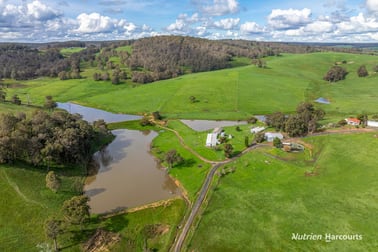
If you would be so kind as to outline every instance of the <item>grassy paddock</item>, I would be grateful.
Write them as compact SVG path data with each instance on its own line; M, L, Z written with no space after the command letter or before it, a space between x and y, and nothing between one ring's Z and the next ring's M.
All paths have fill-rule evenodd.
M107 230L119 233L121 236L121 241L112 248L111 251L143 251L146 246L150 249L156 249L153 251L168 251L169 248L174 238L175 233L185 211L185 202L180 199L171 202L163 206L146 209L131 213L123 214L114 216L103 221L101 225ZM147 225L160 225L161 230L153 234L147 235L145 229Z
M310 54L286 54L280 57L272 57L266 59L268 67L264 70L251 65L245 66L241 58L234 62L238 67L216 71L184 75L174 79L160 81L144 85L133 85L129 80L120 85L113 85L108 81L92 81L92 75L96 68L86 67L81 74L84 79L61 81L57 79L41 78L37 80L21 82L28 86L8 90L10 95L19 94L22 100L26 100L27 93L33 103L42 104L46 95L52 95L57 101L74 101L110 111L138 114L145 112L159 111L165 116L172 118L205 119L242 119L254 114L265 114L277 111L288 112L294 111L298 103L304 101L312 101L321 96L331 100L331 105L317 105L323 108L329 113L344 114L365 112L374 114L378 110L375 94L378 87L376 83L377 74L372 72L372 68L377 62L375 56L340 53L314 53ZM321 79L334 63L344 61L348 63L343 65L349 71L346 80L331 84ZM370 75L366 78L357 77L356 70L361 64L366 64ZM189 96L195 96L198 102L190 103Z
M0 165L0 190L2 193L0 200L0 251L37 251L37 244L52 243L44 236L44 223L46 219L53 216L61 218L61 214L60 210L64 200L66 200L77 194L76 188L82 184L82 173L69 168L64 172L58 169L56 173L61 175L62 181L62 186L58 193L54 193L45 187L45 181L46 171L44 170L27 167L21 164L12 166L8 165Z
M308 160L300 165L294 160L284 161L286 155L281 155L279 160L260 150L249 154L229 165L237 166L236 172L221 179L220 183L213 193L208 206L203 215L200 223L189 245L188 251L373 251L378 245L376 238L378 211L376 192L378 188L377 180L378 176L374 155L377 139L371 134L356 134L352 135L338 135L307 138L307 142L314 145L312 161ZM338 234L361 234L364 238L360 241L335 241L328 243L324 239L325 233ZM322 241L295 241L291 239L293 233L320 234L324 236ZM315 176L304 176L308 171L313 171Z

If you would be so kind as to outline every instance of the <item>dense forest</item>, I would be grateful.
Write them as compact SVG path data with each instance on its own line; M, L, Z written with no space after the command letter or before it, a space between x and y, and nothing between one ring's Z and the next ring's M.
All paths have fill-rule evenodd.
M51 114L41 110L37 110L29 117L22 113L15 115L11 113L4 114L0 114L0 163L11 163L17 161L22 161L37 166L44 166L48 167L53 164L58 165L67 165L82 164L90 156L93 143L105 135L109 134L103 122L96 122L93 126L81 119L79 115L72 115L64 111L53 111Z
M80 62L94 59L95 55L98 51L96 47L91 47L77 53L72 54L69 58L64 58L59 49L60 48L52 47L41 50L24 45L12 44L2 44L0 47L0 78L10 78L18 80L24 80L44 76L57 77L60 72L65 71L80 72Z
M118 84L121 79L131 78L133 82L144 83L175 77L185 73L209 71L231 67L234 57L245 57L251 59L251 61L269 56L277 56L283 53L308 53L320 51L338 51L354 53L362 53L362 49L355 47L335 47L305 44L263 42L240 40L210 40L198 38L178 36L158 36L135 40L125 41L79 42L71 41L59 43L37 44L0 44L0 78L29 79L43 76L58 77L63 80L73 78L80 78L81 66L85 63L102 71L94 76L96 80L112 80L113 84ZM84 49L65 57L61 53L61 48L71 48L80 47ZM126 45L133 49L129 51L116 49ZM119 63L115 64L110 58L119 57ZM104 71L112 71L112 76ZM124 71L127 67L129 75Z

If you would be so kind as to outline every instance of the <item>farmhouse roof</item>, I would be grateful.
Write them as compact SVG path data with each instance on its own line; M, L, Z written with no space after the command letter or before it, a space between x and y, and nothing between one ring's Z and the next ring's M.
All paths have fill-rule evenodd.
M346 121L349 122L354 122L352 123L360 124L361 121L359 119L355 118L346 118Z

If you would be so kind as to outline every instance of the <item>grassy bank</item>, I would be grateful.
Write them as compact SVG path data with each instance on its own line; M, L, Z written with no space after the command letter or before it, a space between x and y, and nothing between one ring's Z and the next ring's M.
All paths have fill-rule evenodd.
M356 135L338 135L310 138L306 140L314 146L312 161L303 156L301 162L281 155L278 159L271 156L272 152L259 151L251 153L236 161L233 165L237 167L236 172L225 176L212 194L209 204L202 217L201 221L187 251L373 251L377 244L375 231L378 227L376 223L378 208L376 194L378 187L377 181L378 175L374 153L377 139L371 134L358 134ZM362 241L339 241L325 242L325 233L338 234L362 234ZM292 241L292 233L323 234L323 240L317 241Z

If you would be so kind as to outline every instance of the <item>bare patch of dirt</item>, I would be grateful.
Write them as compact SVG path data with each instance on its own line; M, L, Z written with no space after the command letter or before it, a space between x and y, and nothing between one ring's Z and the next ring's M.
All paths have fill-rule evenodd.
M96 233L85 243L83 247L83 251L88 252L108 252L113 245L120 241L121 237L119 233L115 233L101 229L97 229Z

